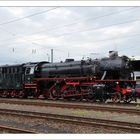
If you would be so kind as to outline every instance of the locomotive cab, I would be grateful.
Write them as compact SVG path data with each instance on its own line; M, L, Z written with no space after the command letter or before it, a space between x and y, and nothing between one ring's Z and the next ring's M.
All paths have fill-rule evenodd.
M24 65L25 69L25 83L32 83L33 81L34 76L35 78L34 70L35 72L35 68L37 64L38 63L29 63Z

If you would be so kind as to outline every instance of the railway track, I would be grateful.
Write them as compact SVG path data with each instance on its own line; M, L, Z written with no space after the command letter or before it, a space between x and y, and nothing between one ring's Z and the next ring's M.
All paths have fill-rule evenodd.
M116 112L120 113L135 114L140 115L140 107L139 109L133 108L120 107L116 106L115 107L113 106L99 105L95 104L97 105L87 105L83 104L71 103L65 103L67 102L63 103L62 102L60 103L61 102L58 103L40 102L31 101L31 102L23 100L0 100L0 103L16 104L21 105L31 105L36 106L51 107L67 108L76 109L83 109L88 110L101 111Z
M4 109L0 109L0 114L7 115L11 115L17 117L28 117L26 118L49 120L64 123L73 124L83 126L98 127L102 127L106 129L109 129L122 130L126 132L136 133L140 133L140 124L127 122L117 121L101 119L93 118L89 118L73 116L63 115L54 114L48 113L44 113L34 112L24 111Z
M37 134L38 132L30 130L18 128L9 126L1 125L0 126L0 131L2 131L10 133L28 133Z

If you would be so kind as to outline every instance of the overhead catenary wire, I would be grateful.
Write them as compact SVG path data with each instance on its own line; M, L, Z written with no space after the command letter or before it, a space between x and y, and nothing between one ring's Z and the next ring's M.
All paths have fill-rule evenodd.
M8 30L2 27L4 25L19 21L24 19L38 15L40 15L54 10L59 8L61 7L56 7L49 9L34 13L20 18L9 20L10 21L0 23L0 29L10 34L11 36L12 34L12 38L8 40L12 40L14 38L18 38L16 37L17 35L15 33L11 32ZM2 40L5 41L9 41L6 39ZM1 39L0 41L2 41Z
M98 16L94 17L89 17L85 19L79 19L74 22L67 24L65 24L61 26L57 26L52 29L47 30L48 31L46 32L50 31L62 28L73 25L81 23L83 21L96 20L101 19L99 18L103 18L107 16L111 16L116 14L120 14L121 13L126 12L137 9L139 7L132 7L134 8L129 8L124 10L116 11L118 12L113 12ZM33 34L45 32L46 30L41 30L43 31L40 31L32 33Z
M28 18L38 15L43 14L47 12L49 12L55 9L59 8L61 7L56 7L49 9L38 12L32 14L19 18L10 20L6 22L0 23L0 26L8 24L22 20L26 18Z
M140 17L139 19L130 20L123 22L117 23L106 25L102 27L90 28L82 30L70 32L62 34L60 34L53 37L60 37L67 36L68 34L68 36L73 34L74 33L90 32L92 32L96 30L99 30L112 27L113 26L125 24L135 22L139 22L140 21ZM31 40L27 40L30 41L34 41L43 40L47 40L47 37L42 37L44 38L40 38L36 39L38 38Z
M129 20L124 22L116 23L108 25L106 25L102 27L91 28L83 30L76 31L68 33L61 34L54 37L62 37L67 35L71 35L73 33L86 32L90 31L89 32L91 31L98 30L106 28L109 28L116 25L119 25L128 23L140 21L140 19L136 19L134 20ZM46 36L45 38L41 38L32 40L25 40L28 41L33 41L36 40L34 41L41 40L47 40ZM108 39L111 40L113 39ZM133 36L133 35L132 34L132 36ZM102 41L102 40L101 39L101 41ZM98 40L98 42L99 42L99 41Z
M126 38L135 36L139 36L140 34L140 33L137 33L135 34L123 36L118 37L109 39L100 40L96 40L91 43L93 43L105 41L117 39L121 38L119 39L124 38ZM35 42L31 42L32 44L37 45L43 47L45 46ZM26 40L25 38L25 41L32 41L30 40ZM136 21L135 19L134 21ZM62 51L61 49L60 51ZM132 20L132 22L133 22L133 21ZM126 23L126 22L125 21L125 23ZM119 22L119 24L120 24L120 23ZM122 23L121 22L121 24L122 24ZM115 25L116 25L116 24L115 23ZM100 28L99 27L99 29L100 29ZM37 40L37 39L36 38L36 40ZM59 51L59 50L58 49L58 51Z
M99 16L89 18L83 19L81 19L85 21L90 20L96 20L104 17L109 16L116 14L118 14L129 11L133 10L139 7L132 7L134 8L130 8L123 10L121 10L117 12L113 12L109 13ZM53 28L46 31L48 31L50 31L62 28L76 24L81 23L81 20L77 21L79 22L73 22L69 24L65 24L61 26L57 26ZM36 34L37 34L45 31L47 30L45 30L42 31L34 32L29 35ZM20 36L20 37L25 38L25 37ZM6 40L2 40L0 41L4 41ZM10 39L11 40L14 38Z

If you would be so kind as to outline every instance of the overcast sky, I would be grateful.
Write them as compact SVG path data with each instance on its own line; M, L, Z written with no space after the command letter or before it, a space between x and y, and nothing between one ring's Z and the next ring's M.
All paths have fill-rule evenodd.
M20 63L32 61L45 61L50 59L50 50L53 49L54 51L54 62L64 61L67 57L73 58L77 60L88 57L93 57L108 56L108 51L113 50L118 51L120 55L126 55L130 57L134 56L136 59L140 59L140 7L0 7L0 64L7 64Z

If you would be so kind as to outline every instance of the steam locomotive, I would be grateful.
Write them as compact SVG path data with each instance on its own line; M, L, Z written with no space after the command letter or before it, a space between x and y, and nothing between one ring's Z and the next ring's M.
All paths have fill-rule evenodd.
M44 61L42 62L28 63L16 65L8 65L0 66L0 97L9 97L16 98L14 97L22 98L26 98L32 96L37 98L41 96L45 98L53 99L54 100L59 99L76 100L99 101L105 102L107 99L111 99L114 102L121 102L119 101L129 102L136 99L135 95L132 89L133 89L135 85L135 81L133 80L133 76L134 76L132 67L131 62L129 58L125 56L118 56L117 52L111 51L109 53L109 57L104 58L100 59L91 59L78 61L74 61L74 59L68 59L64 62L56 63L51 63Z

